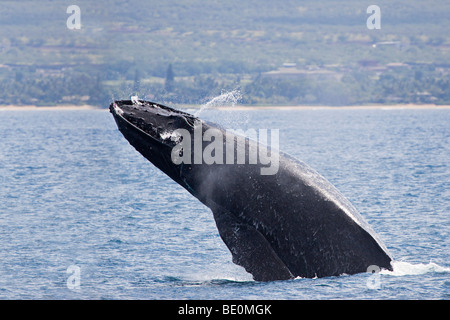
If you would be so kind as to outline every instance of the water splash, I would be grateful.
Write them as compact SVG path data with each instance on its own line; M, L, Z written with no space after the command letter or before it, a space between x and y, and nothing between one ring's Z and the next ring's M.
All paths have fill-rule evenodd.
M198 116L203 110L216 107L232 107L236 105L242 98L242 95L240 91L241 90L235 89L233 91L225 92L218 96L213 98L209 101L201 106L199 110L193 115Z
M395 276L419 275L430 273L450 273L450 267L444 267L432 262L425 264L420 263L418 264L414 264L402 261L392 261L393 271L383 270L379 273L383 274Z

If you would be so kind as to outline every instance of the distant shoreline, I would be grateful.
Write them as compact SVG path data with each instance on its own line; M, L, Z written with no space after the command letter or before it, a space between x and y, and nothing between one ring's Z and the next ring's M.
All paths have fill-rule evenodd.
M450 105L417 104L398 104L396 105L365 105L343 106L317 106L311 105L275 106L248 106L244 105L228 106L212 107L209 109L242 111L249 110L325 110L329 109L338 110L351 110L384 109L388 110L395 109L450 109ZM0 111L4 110L9 111L23 111L46 110L108 110L108 108L102 108L90 105L71 105L49 106L23 105L24 106L6 105L4 106L0 106ZM182 109L199 109L201 105L181 105L173 105L174 107Z
M69 105L51 106L47 106L25 105L21 106L11 105L0 105L0 111L3 110L23 111L42 110L103 110L103 108L95 107L97 106L85 105Z
M240 105L232 107L216 107L216 109L225 110L233 109L236 110L327 110L331 109L336 110L356 110L379 109L387 109L385 110L394 109L450 109L450 105L425 105L405 104L403 105L366 105L344 106L309 106L305 105L295 106L240 106Z

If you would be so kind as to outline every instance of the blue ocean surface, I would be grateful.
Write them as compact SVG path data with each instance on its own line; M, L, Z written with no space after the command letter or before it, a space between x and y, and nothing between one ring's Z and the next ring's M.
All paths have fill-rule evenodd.
M0 111L0 299L450 299L450 109L337 109L278 110L202 110L200 117L233 129L279 129L281 150L307 163L337 187L353 204L381 238L394 258L394 271L312 279L297 279L285 281L257 282L242 268L232 263L230 253L220 238L211 211L162 173L130 146L118 130L108 110L74 110Z

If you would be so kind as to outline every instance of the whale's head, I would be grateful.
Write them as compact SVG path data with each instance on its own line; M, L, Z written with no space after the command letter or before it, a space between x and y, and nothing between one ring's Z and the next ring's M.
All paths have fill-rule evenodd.
M114 101L110 106L110 111L113 115L119 130L130 143L132 146L157 167L176 181L180 183L179 178L179 166L173 162L171 157L174 147L178 144L181 137L177 134L178 130L183 129L193 133L194 124L199 119L192 115L172 108L155 103L141 100L136 101L126 100Z

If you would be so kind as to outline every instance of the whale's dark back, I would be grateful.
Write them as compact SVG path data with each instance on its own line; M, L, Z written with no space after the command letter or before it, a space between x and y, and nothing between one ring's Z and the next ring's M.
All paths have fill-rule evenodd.
M275 253L295 277L319 277L366 272L369 266L375 265L380 268L391 269L391 258L386 249L370 226L351 204L334 186L305 164L285 154L280 154L278 172L273 175L260 175L260 166L251 164L235 165L225 165L195 166L188 172L181 171L182 178L191 188L196 190L195 196L212 209L217 220L224 213L232 214L235 223L252 227L267 240Z

